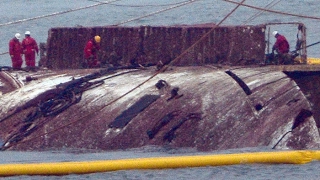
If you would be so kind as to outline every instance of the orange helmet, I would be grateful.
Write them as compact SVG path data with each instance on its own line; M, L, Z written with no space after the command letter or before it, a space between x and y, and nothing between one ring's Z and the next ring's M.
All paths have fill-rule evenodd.
M95 41L95 42L100 43L101 39L101 37L97 35L97 36L94 37Z

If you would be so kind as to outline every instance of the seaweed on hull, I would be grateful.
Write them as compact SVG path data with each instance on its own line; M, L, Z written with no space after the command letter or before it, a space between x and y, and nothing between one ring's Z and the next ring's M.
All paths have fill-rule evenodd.
M1 150L4 150L18 143L38 129L42 127L48 120L44 117L53 117L59 114L67 109L71 106L81 101L82 96L83 92L101 85L105 82L103 81L111 77L95 80L96 79L108 75L115 73L115 69L122 69L123 67L117 68L109 68L103 69L99 71L85 76L78 79L74 79L68 82L58 84L55 89L51 89L42 93L35 98L27 102L23 105L18 107L6 116L0 119L0 122L3 122L9 119L13 116L20 113L20 112L29 108L34 109L28 113L24 119L14 124L16 130L10 133L10 134L1 145Z

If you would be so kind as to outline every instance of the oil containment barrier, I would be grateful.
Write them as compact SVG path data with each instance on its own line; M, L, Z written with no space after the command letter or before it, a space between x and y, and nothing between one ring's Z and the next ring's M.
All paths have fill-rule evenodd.
M95 173L113 171L121 170L144 169L160 169L181 168L192 167L215 166L233 165L242 164L252 164L256 163L261 164L304 164L316 160L320 160L320 151L304 150L299 151L286 151L264 152L241 153L237 154L224 154L206 155L184 156L162 157L128 159L108 160L90 161L68 162L52 162L48 163L0 164L0 176L32 175L57 175L78 174Z
M308 57L307 60L307 64L314 65L319 65L320 63L320 58L318 58Z

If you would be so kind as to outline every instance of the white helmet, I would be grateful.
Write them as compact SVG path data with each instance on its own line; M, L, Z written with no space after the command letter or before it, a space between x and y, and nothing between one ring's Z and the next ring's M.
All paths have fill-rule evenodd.
M25 34L26 35L30 35L30 31L26 31Z
M272 35L273 33L273 36L276 36L278 33L278 31L273 31Z
M15 36L16 39L20 39L21 36L20 33L16 33Z

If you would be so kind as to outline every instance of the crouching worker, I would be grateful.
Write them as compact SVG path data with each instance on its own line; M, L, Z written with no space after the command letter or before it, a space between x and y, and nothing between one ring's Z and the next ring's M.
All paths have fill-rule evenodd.
M100 36L95 36L95 37L89 40L86 44L84 50L84 60L85 60L82 65L83 68L93 68L100 67L100 61L98 61L98 52L100 49L100 43L101 39Z
M290 54L289 55L289 51L290 47L289 44L287 40L284 36L280 34L276 31L274 31L273 34L276 39L276 41L274 45L273 44L272 53L274 56L274 51L278 52L277 53L277 54L275 57L275 58L277 62L276 64L293 64L293 60Z

